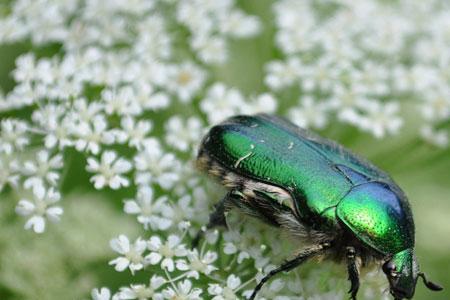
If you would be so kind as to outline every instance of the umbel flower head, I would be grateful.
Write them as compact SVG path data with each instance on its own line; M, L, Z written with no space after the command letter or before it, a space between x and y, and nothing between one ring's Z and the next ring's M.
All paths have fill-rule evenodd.
M15 212L25 220L25 228L41 234L60 220L70 222L63 217L64 200L69 192L83 199L86 190L106 197L126 220L141 230L133 236L124 232L110 232L111 253L101 261L109 261L112 277L123 271L113 284L127 276L133 277L114 291L104 287L92 290L92 299L245 299L256 282L255 278L281 262L292 249L280 241L278 233L258 223L240 218L227 233L209 232L197 249L190 249L189 245L195 233L207 222L208 212L223 192L195 172L193 160L202 137L208 128L232 115L266 113L282 115L302 127L322 131L353 144L383 144L386 139L403 153L406 148L428 144L448 151L450 122L450 33L450 7L444 0L418 1L279 0L250 2L229 0L135 0L131 1L15 0L0 4L0 45L14 48L22 44L10 74L14 86L0 80L0 189L3 201L15 201ZM327 280L312 271L302 281L296 272L279 277L261 291L260 299L343 299L346 282L330 265ZM369 300L385 296L375 277L373 285L363 291ZM94 270L84 286L104 284L102 271ZM4 289L15 291L15 284Z
M56 192L53 188L46 189L43 185L36 185L33 189L32 200L27 199L25 198L19 201L16 207L16 213L22 216L29 217L25 225L25 229L31 229L37 233L43 233L46 225L46 220L53 222L58 222L63 212L63 208L53 205L60 200L60 193Z

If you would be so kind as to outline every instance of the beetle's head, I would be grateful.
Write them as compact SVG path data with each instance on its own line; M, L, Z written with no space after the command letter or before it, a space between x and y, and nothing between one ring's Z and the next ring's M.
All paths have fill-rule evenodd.
M431 290L438 291L443 289L440 286L427 280L424 273L420 273L414 250L410 248L394 254L391 259L384 263L383 270L387 277L390 285L390 293L394 296L396 300L406 299L410 299L413 297L418 277L422 278L425 285Z

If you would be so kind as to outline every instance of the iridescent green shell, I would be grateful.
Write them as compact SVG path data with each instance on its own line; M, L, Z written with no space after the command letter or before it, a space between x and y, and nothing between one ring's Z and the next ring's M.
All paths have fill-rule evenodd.
M335 226L343 226L350 229L358 239L380 253L391 254L410 247L414 244L414 226L408 202L401 191L388 175L336 143L322 138L298 127L282 119L266 115L233 117L218 125L212 127L204 139L200 148L200 153L229 171L254 181L261 182L284 189L289 193L294 201L296 213L302 223L317 229L326 230L336 230Z

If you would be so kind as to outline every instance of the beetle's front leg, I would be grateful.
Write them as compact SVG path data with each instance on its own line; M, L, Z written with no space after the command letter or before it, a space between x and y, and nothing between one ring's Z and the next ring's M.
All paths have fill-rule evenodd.
M351 283L351 287L349 291L352 300L356 300L356 296L360 285L359 280L359 273L358 266L356 260L356 251L354 247L350 246L347 249L346 255L347 261L348 279L349 279Z

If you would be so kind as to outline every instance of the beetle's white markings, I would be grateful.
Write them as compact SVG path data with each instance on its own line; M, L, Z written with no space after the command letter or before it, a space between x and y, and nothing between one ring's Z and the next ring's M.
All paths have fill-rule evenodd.
M265 143L265 140L263 139L260 140L261 143Z
M254 123L250 125L251 128L255 128L259 126L257 123Z
M252 143L250 146L251 149L254 149L255 147L254 143L253 145Z
M239 158L234 165L234 168L237 168L242 161L247 158L251 156L253 152L250 152L245 155Z
M289 143L288 149L291 150L293 148L294 144L292 141Z

